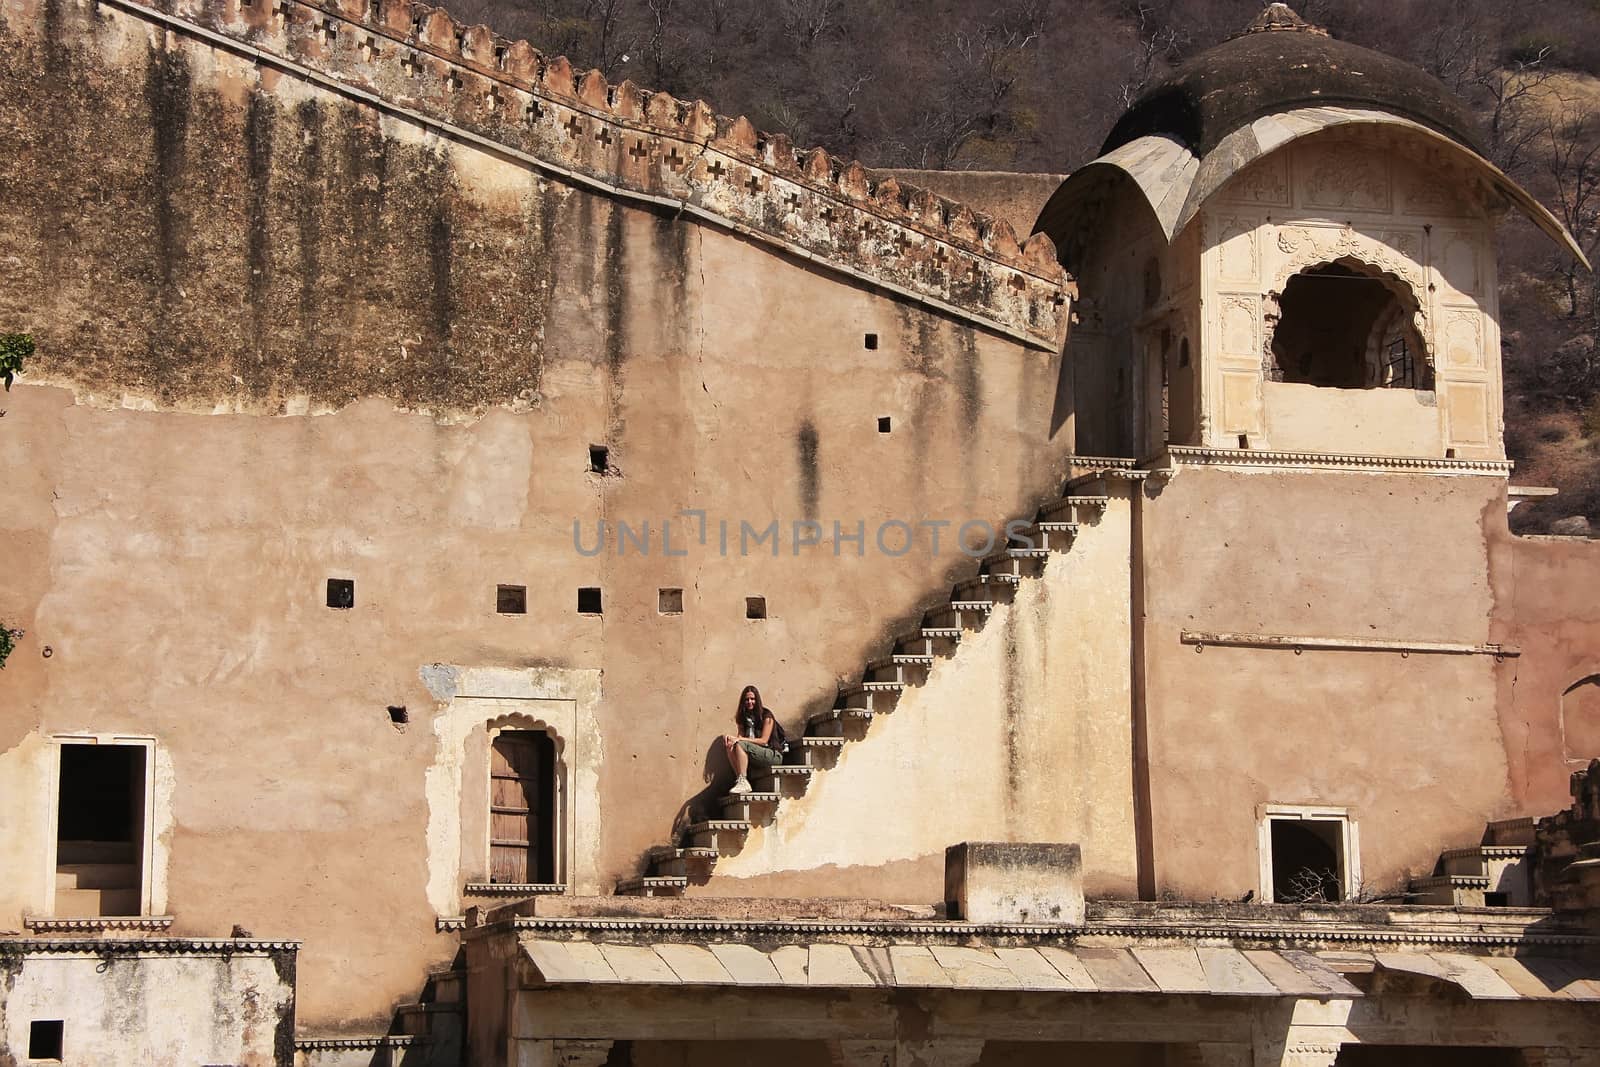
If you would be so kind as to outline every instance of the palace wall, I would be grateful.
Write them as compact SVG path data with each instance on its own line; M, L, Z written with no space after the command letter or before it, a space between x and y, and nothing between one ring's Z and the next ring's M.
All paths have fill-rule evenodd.
M263 936L301 937L300 1025L372 1025L453 950L433 922L463 907L462 884L483 866L452 791L501 705L463 711L458 681L485 670L534 680L503 700L567 702L574 814L573 889L607 893L689 805L708 805L738 686L755 681L792 730L974 564L951 545L962 520L1004 521L1059 487L1066 439L1049 435L1056 357L810 266L798 255L662 210L628 206L361 105L106 6L5 4L0 46L5 172L0 177L0 323L34 332L40 347L0 426L6 553L0 617L28 632L1 678L0 785L9 813L0 908L10 924L50 907L51 771L60 735L154 738L154 911L173 914L175 934L218 934L238 923ZM587 555L599 520L651 526L648 554L635 542ZM903 557L891 521L950 520L938 556L924 527ZM528 614L497 613L496 584L525 585ZM355 580L352 610L324 606L327 578ZM760 531L776 518L782 538L739 549L741 519ZM821 523L821 544L794 551L794 522ZM601 589L604 614L578 613L579 587ZM663 588L683 590L682 614L657 611ZM680 511L699 508L710 523L706 543ZM747 597L765 597L766 619L747 619ZM607 446L604 474L591 470L590 445ZM834 544L834 519L866 541ZM599 700L570 699L599 673ZM925 735L921 752L961 752ZM732 523L728 554L719 548L718 521Z

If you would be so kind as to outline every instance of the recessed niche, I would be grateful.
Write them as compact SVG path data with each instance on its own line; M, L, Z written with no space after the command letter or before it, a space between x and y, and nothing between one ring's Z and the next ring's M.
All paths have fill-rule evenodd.
M870 351L877 350L879 346L879 338L878 334L869 332L864 335L864 345L865 349Z
M882 434L887 434L891 432L891 417L887 416L877 418L877 424L878 432Z
M355 596L354 591L354 581L350 579L331 578L327 580L326 597L326 605L330 608L345 610L353 608Z
M404 706L388 706L387 710L391 723L397 725L403 725L409 722L409 716L408 709Z
M609 451L607 447L602 445L589 445L589 462L591 472L606 474L609 466Z
M679 588L660 588L658 592L658 612L663 615L676 614L681 614L683 610L683 590Z
M503 585L496 586L496 612L503 614L525 614L527 610L526 586L517 585Z
M578 613L598 615L602 613L602 596L601 589L597 587L581 587L578 591Z
M64 1024L62 1020L35 1020L30 1022L29 1033L28 1056L29 1060L61 1060L63 1056L63 1040Z
M763 620L767 618L767 608L765 598L761 596L746 597L746 619Z

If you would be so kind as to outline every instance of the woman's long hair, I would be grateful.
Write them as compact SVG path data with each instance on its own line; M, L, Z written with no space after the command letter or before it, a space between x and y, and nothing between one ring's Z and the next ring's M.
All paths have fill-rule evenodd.
M735 717L736 726L742 726L743 720L745 698L746 694L754 693L756 705L754 712L756 729L760 729L761 724L768 713L765 708L759 691L755 685L746 685L741 691L736 708Z

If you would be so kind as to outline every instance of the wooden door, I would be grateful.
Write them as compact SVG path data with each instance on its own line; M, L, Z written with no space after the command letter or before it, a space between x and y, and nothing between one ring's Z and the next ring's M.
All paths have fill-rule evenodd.
M554 751L549 737L543 733L505 732L494 740L491 755L490 839L490 881L499 884L547 883L554 881Z

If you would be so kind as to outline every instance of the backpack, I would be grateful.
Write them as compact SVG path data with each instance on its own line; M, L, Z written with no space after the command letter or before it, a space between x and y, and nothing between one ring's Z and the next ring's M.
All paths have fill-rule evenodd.
M774 714L773 719L773 731L770 739L770 747L779 753L787 757L790 752L790 746L786 732Z

